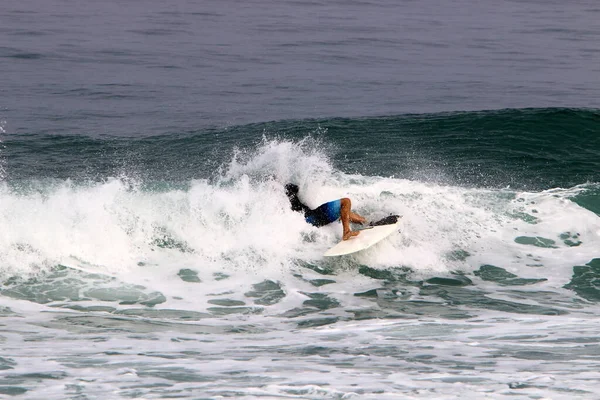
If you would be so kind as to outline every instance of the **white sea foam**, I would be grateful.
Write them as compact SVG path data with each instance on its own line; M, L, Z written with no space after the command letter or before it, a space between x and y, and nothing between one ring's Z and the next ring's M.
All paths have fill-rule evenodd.
M78 394L108 398L152 398L169 395L211 397L373 398L506 399L517 395L554 399L592 398L597 380L597 306L588 303L582 311L573 306L574 293L566 293L567 305L526 294L528 290L561 295L576 266L595 258L600 244L600 218L568 199L585 188L559 189L536 193L468 188L391 178L348 175L334 169L326 157L308 143L264 142L256 152L239 153L216 179L190 181L186 187L156 190L124 178L95 183L30 183L27 188L0 184L0 268L3 283L10 276L27 277L52 270L58 263L95 274L72 273L36 291L28 293L28 283L9 293L13 284L6 283L0 314L9 330L2 333L3 361L10 368L6 383L28 389L30 398L62 398ZM324 260L321 254L341 237L339 222L319 229L306 224L300 214L291 211L282 186L290 180L300 184L305 201L311 205L348 195L358 212L373 220L395 212L403 215L402 232L355 256ZM466 274L476 285L462 289L461 295L515 306L514 314L487 307L448 305L442 294L429 296L414 285L381 286L382 282L357 271L364 266L385 272L408 266L413 280ZM511 292L473 274L484 264L494 265L523 278L544 278L548 280ZM110 287L163 293L164 302L153 308L92 295ZM272 305L258 304L246 293L265 280L276 282L285 295ZM214 300L241 301L249 311L228 315L202 314L196 319L174 313L184 311L213 312ZM340 304L321 311L305 302L319 294ZM540 247L514 242L517 237L553 239L554 246ZM194 271L201 282L186 282L177 274L186 269ZM63 307L104 305L115 311L87 308L76 312ZM328 276L303 267L302 263L334 271ZM370 300L354 294L375 289L378 295ZM579 246L571 247L563 242L566 232ZM317 286L312 279L331 278L326 286ZM358 319L359 312L375 312L373 317ZM553 315L553 310L566 310L571 314ZM45 291L55 293L45 305ZM385 298L393 288L399 297ZM530 313L524 307L543 306Z
M300 214L291 211L282 186L292 180L300 185L302 198L311 206L343 196L351 197L355 211L375 220L391 213L403 214L402 232L371 249L350 257L326 261L340 272L347 267L351 273L361 264L376 268L409 267L417 278L444 276L457 271L470 274L484 264L495 265L522 277L548 279L548 285L557 289L569 282L573 265L581 265L596 257L600 242L600 217L568 200L576 189L529 193L441 185L395 178L348 175L334 169L328 159L310 142L266 141L254 152L238 153L217 180L192 180L186 188L150 191L125 179L109 179L101 183L77 184L67 181L57 185L18 190L5 184L0 187L0 241L0 264L3 277L34 274L60 264L119 277L126 282L145 285L170 297L183 297L180 307L195 308L205 293L233 291L238 297L254 283L266 279L280 282L293 289L301 285L292 275L296 261L323 262L322 253L340 239L341 226L338 222L320 229L307 225ZM181 280L176 274L184 268L196 271L200 279L211 283L202 289ZM554 240L554 248L543 248L514 242L517 237L541 237ZM558 237L565 232L578 233L579 247L569 247ZM340 282L341 276L337 276L340 292L356 287L355 276L348 277L348 282ZM215 282L214 273L231 275L232 279Z

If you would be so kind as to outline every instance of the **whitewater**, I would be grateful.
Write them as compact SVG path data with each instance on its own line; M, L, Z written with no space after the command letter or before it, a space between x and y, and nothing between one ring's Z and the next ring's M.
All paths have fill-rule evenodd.
M570 200L591 185L532 192L447 185L396 178L342 173L311 140L263 140L254 151L239 151L211 178L176 183L142 182L123 176L96 181L44 180L2 184L0 191L0 226L0 249L3 339L0 366L6 370L1 393L51 398L81 394L106 398L210 397L355 398L510 398L517 396L555 399L594 394L600 348L596 339L598 307L581 278L598 267L597 250L600 245L600 217ZM393 213L403 214L402 231L367 251L330 260L321 255L341 238L339 222L319 229L305 223L301 214L291 211L282 186L290 180L299 184L310 207L343 196L351 197L355 210L371 220ZM573 266L586 269L578 275Z

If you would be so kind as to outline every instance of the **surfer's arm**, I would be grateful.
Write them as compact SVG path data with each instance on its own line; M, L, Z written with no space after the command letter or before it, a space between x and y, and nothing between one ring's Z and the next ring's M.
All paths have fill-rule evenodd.
M311 212L311 209L299 200L297 196L294 196L294 197L290 199L291 203L291 207L293 211L301 212L305 215Z

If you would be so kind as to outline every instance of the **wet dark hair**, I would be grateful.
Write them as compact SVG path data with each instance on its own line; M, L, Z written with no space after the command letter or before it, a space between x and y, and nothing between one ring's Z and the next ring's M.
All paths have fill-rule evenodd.
M289 183L285 185L286 194L288 197L297 196L299 189L300 188L296 185L291 183Z

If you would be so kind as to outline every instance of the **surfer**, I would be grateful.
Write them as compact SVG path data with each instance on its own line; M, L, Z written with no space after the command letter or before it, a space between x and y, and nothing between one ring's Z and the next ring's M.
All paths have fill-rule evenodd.
M340 219L343 226L343 240L347 240L351 237L358 235L360 231L352 231L350 228L350 222L364 224L367 219L351 211L351 200L348 198L343 198L325 203L314 209L311 209L300 201L298 197L299 186L290 183L285 185L286 194L290 201L292 210L295 211L303 212L305 217L305 221L317 227L326 225Z

